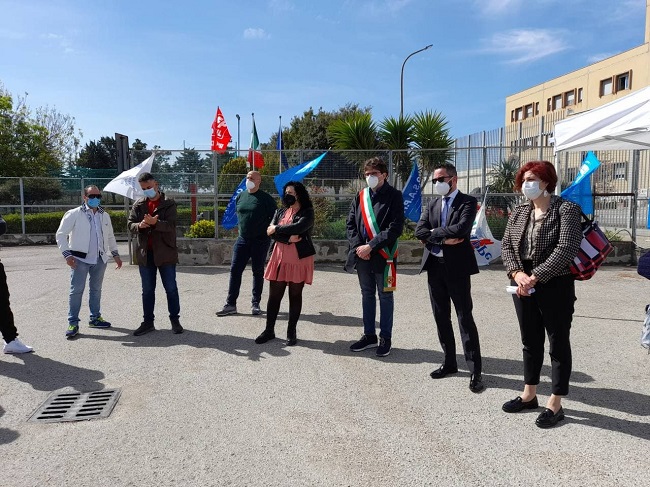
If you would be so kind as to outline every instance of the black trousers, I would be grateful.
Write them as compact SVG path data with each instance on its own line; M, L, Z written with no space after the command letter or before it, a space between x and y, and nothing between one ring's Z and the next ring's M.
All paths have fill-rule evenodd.
M0 332L5 342L8 343L14 340L18 335L18 333L14 323L14 317L10 307L10 294L8 289L6 273L5 274L4 266L0 261Z
M575 281L571 275L554 277L546 283L537 283L533 294L529 297L520 298L515 295L513 298L520 329L523 348L524 380L526 385L537 385L540 381L540 374L544 359L545 332L548 336L552 370L552 393L561 396L568 395L569 383L572 367L572 355L570 343L570 331L575 300ZM524 271L530 275L532 265L524 260Z
M472 314L473 306L471 294L471 275L456 275L451 268L448 272L444 263L434 257L427 259L427 271L429 294L440 342L445 357L443 365L447 367L457 367L455 341L451 318L451 302L453 302L459 324L461 340L468 369L471 374L480 374L482 370L482 364L478 331Z

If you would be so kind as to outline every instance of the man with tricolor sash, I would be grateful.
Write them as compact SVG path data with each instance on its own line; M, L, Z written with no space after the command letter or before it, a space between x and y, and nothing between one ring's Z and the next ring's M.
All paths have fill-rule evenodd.
M398 251L398 239L402 233L404 222L404 207L402 193L388 183L388 169L386 164L379 156L366 161L364 165L364 175L368 186L359 192L350 210L347 220L347 235L350 247L344 270L351 272L356 268L361 289L364 333L360 340L349 348L356 353L371 348L376 348L377 357L389 355L391 348L394 304L393 293L397 288L396 262ZM379 321L380 333L378 340L375 323L377 295L379 299L380 317Z

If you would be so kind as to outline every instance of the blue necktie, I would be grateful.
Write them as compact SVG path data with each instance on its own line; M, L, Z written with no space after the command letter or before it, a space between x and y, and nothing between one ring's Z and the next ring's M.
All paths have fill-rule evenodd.
M443 202L441 214L441 228L445 228L447 224L448 215L448 211L449 197L443 197Z

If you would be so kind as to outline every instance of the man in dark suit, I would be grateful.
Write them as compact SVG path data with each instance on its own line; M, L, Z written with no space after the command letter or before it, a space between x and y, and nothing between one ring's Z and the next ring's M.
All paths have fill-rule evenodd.
M477 212L477 201L474 197L461 193L457 188L457 173L454 165L448 164L435 170L433 177L435 185L434 191L441 196L431 200L427 205L416 227L415 236L425 244L420 271L427 269L429 293L438 332L438 336L445 356L443 364L429 375L435 379L443 378L458 371L456 357L455 339L451 319L451 301L453 301L458 320L465 357L471 377L469 387L472 392L478 393L484 389L481 374L482 367L478 331L472 315L471 275L479 273L473 248L470 242L470 234Z

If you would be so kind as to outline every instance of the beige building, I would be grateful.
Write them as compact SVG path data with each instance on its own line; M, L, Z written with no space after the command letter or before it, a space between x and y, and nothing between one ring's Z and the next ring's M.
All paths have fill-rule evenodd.
M540 148L550 145L554 124L566 117L598 107L650 85L650 0L646 0L645 42L639 46L514 94L506 98L505 117L505 141L507 146L523 160L542 157L549 159L549 150ZM597 154L604 165L599 169L600 177L597 182L602 192L624 191L630 179L630 151L608 151ZM564 181L572 181L580 162L581 154L567 156L561 176Z

